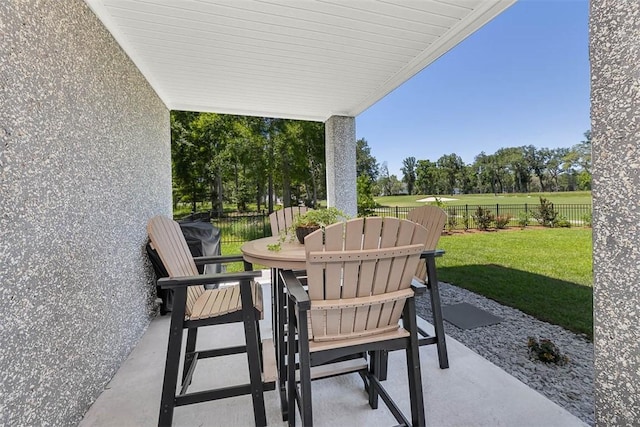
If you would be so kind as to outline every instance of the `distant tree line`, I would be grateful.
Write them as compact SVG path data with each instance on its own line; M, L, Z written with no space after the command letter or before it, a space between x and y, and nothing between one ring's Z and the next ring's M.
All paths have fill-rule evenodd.
M213 211L222 214L224 204L233 204L237 211L266 209L272 211L277 201L286 206L301 204L316 206L318 201L326 198L325 152L324 127L322 123L290 120L177 111L171 111L171 120L173 191L173 203L190 203L195 212L197 202L210 201ZM379 165L364 138L357 140L356 147L358 206L360 214L365 214L375 207L373 195L422 194L489 193L587 190L591 189L591 135L587 130L584 140L570 148L537 148L532 145L499 149L493 154L479 153L472 164L465 164L457 154L444 155L435 162L408 157L402 161L402 178L390 174L386 162Z
M588 130L584 135L584 140L570 148L537 148L532 145L516 147L502 148L491 154L481 153L476 156L472 164L465 164L456 153L441 156L435 163L429 160L418 160L414 157L405 158L402 163L402 178L390 174L385 161L380 166L371 154L366 140L362 139L358 141L357 148L358 176L366 176L370 181L373 195L422 194L440 195L462 193L523 193L545 191L570 191L591 189L591 134Z

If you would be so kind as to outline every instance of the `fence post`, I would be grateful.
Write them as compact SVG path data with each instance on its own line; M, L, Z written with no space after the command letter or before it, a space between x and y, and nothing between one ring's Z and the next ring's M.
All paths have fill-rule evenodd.
M496 217L500 216L499 215L499 203L497 203L496 206Z
M265 220L267 217L264 208L261 213L261 219L263 226L263 237L267 237L267 221Z
M469 229L470 224L470 220L469 213L468 204L465 204L465 207L466 221L464 225L465 225L465 231Z
M398 218L399 218L399 214L398 207L397 205L395 208L395 217Z

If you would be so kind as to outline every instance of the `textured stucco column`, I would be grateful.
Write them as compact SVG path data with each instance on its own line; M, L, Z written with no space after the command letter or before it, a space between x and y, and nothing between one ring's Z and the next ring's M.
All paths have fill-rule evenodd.
M346 116L332 116L326 121L325 126L327 197L327 206L334 206L342 210L349 215L355 217L357 213L356 174L356 143L355 118Z
M595 388L596 424L602 426L638 425L640 421L640 2L628 0L592 0L590 21L591 101L593 160L593 175L594 291Z

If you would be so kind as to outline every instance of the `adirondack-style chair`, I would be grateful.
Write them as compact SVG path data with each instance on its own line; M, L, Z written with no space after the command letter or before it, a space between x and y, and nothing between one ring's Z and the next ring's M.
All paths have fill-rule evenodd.
M269 215L272 236L277 236L281 234L293 232L287 229L292 225L295 218L311 210L305 206L293 206L284 208L273 212ZM272 326L277 336L283 336L286 310L286 300L282 283L278 280L279 274L278 269L271 269L271 276L274 281L272 289L276 299L274 307L272 320L273 320ZM283 417L285 421L287 416L285 383L286 381L286 369L284 363L286 355L286 347L282 344L281 340L277 340L275 344L278 355L279 365L278 371ZM304 271L297 271L296 274L304 283Z
M421 328L417 329L421 336L420 345L436 344L440 368L445 369L449 367L442 313L438 282L435 261L435 257L443 255L444 251L437 251L437 245L447 219L447 213L439 207L431 205L426 205L411 210L406 218L425 227L428 233L425 242L424 262L419 263L414 280L426 285L429 291L432 311L432 317L435 334L431 336Z
M384 218L371 217L355 219L332 225L308 235L305 240L308 293L291 271L282 271L281 276L287 288L289 301L288 318L287 385L288 401L291 408L297 401L304 427L313 425L310 368L353 355L369 353L369 367L360 372L368 389L370 406L375 410L380 396L400 424L421 426L425 423L415 309L414 294L425 290L424 286L412 285L412 279L420 259L427 233L425 228L411 221L388 217ZM407 362L412 424L407 420L381 385L379 377L381 351L405 349ZM288 416L289 426L295 425L295 411L290 408ZM299 383L296 379L296 352L299 359ZM401 316L405 319L401 328L399 322Z
M275 357L271 340L260 341L258 321L262 314L262 289L252 280L262 274L257 271L200 275L195 263L230 262L242 261L242 256L209 256L194 260L179 226L175 221L163 216L156 216L149 221L147 229L152 246L158 253L170 277L158 279L158 287L174 290L173 307L165 368L160 411L158 425L171 426L175 407L247 394L252 394L255 425L266 426L263 391L275 389ZM198 360L206 358L236 354L247 353L250 384L241 385L191 393L186 392L191 382ZM241 321L244 325L246 345L208 350L195 350L198 327L223 324ZM183 329L188 330L183 363L183 371L180 392L176 395L179 366L181 360ZM215 289L205 289L203 285L228 283L235 282L236 284ZM245 269L251 270L251 265L245 262Z
M269 216L272 234L273 236L277 236L281 233L286 231L288 227L292 225L294 219L298 216L307 212L309 208L302 206L296 206L292 207L288 207L272 212Z

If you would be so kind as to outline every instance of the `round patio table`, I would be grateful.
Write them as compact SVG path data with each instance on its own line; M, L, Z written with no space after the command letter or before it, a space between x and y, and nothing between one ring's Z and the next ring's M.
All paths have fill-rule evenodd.
M304 245L300 244L297 240L281 242L279 236L274 236L254 240L244 243L241 247L244 259L249 262L266 266L271 268L282 269L301 270L305 269L306 257ZM267 246L280 243L280 250L269 250Z
M272 301L272 331L274 339L277 366L279 378L279 389L281 408L283 419L287 418L289 405L287 401L286 390L284 386L286 378L285 351L285 331L284 327L286 320L284 310L285 303L284 286L279 274L279 270L304 270L306 266L306 255L304 245L300 244L297 240L281 242L279 236L273 236L245 242L241 247L244 260L251 263L271 267ZM280 243L280 250L269 250L268 246Z

